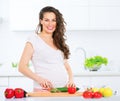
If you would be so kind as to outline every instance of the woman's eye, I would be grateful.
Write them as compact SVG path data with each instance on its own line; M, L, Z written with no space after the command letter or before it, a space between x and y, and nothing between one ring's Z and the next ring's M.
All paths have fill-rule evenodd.
M56 22L56 20L53 20L53 22Z
M56 20L54 18L53 20L45 19L44 21L48 22L51 21L52 22L56 22Z
M50 21L46 19L45 21Z

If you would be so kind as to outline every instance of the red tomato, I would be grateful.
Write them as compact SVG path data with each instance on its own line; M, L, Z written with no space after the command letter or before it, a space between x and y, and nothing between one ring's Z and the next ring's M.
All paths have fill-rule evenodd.
M92 97L97 98L101 98L102 96L103 95L99 92L94 92L94 96Z
M90 91L84 91L83 93L83 97L86 98L92 98L93 97L93 93Z
M94 92L91 91L92 95L92 98L94 98Z
M8 98L12 98L14 95L14 90L11 88L7 88L4 92L5 97Z
M14 90L15 94L15 98L23 98L24 96L24 90L21 88L17 88Z
M68 87L68 93L70 94L74 94L76 91L76 87Z

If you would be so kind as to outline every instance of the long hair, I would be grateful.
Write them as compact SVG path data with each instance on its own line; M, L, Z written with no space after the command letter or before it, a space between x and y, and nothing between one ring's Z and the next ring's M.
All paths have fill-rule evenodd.
M56 28L54 32L53 31L53 35L52 38L53 36L53 41L56 47L62 51L64 55L64 58L67 59L69 58L70 53L68 45L65 43L66 39L64 38L66 38L65 33L66 29L65 28L65 24L66 24L64 20L63 16L59 11L59 10L53 7L49 6L45 7L40 11L39 16L39 23L36 29L36 33L38 34L39 32L43 30L42 26L40 22L40 20L42 20L44 16L44 13L49 12L51 12L55 14L56 16Z

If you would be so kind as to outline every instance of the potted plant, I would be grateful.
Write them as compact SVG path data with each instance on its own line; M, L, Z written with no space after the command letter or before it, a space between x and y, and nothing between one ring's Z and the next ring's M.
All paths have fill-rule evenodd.
M94 57L86 58L84 64L85 68L89 69L91 71L96 71L101 68L102 65L107 65L108 63L108 59L106 57L98 56L92 56Z

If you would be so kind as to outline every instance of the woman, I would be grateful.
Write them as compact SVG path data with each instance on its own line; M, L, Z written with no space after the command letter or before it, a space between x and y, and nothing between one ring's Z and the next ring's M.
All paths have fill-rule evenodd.
M35 34L29 37L27 41L22 55L20 60L19 67L19 71L25 75L33 80L34 80L34 91L38 91L49 90L52 88L59 87L67 86L68 87L75 87L75 85L73 81L73 77L72 72L68 63L67 60L69 57L69 49L65 42L64 36L65 30L65 23L61 13L55 8L53 7L47 6L42 9L39 14L39 24L38 24L36 32L38 34ZM35 71L35 73L28 68L28 65L30 60L32 61Z

